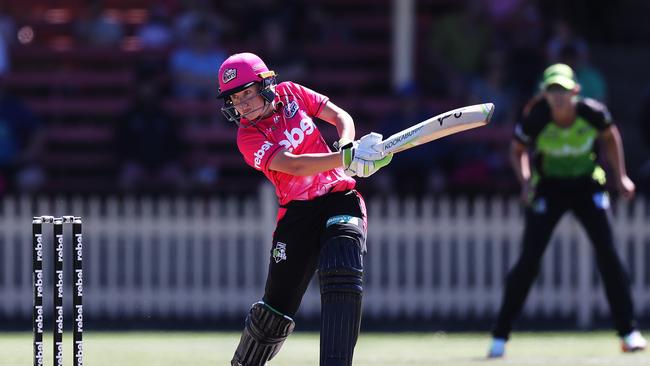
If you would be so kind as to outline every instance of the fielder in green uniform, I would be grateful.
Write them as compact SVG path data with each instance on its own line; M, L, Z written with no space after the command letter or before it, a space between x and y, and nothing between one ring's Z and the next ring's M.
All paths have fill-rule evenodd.
M511 162L522 187L521 198L527 204L521 254L516 264L508 273L502 305L492 332L493 339L487 357L503 357L514 319L521 311L528 293L538 273L541 260L554 228L565 212L571 211L585 228L595 250L598 269L602 277L607 297L618 334L621 338L623 352L643 350L647 342L636 329L629 280L614 246L611 226L608 215L609 197L605 187L605 173L597 161L597 142L602 143L604 153L612 169L614 181L619 192L625 199L631 199L635 192L635 186L626 173L621 137L605 105L595 100L579 97L580 86L576 83L573 70L565 64L555 64L545 70L541 87L541 93L530 102L525 111L523 121L516 126L511 152Z

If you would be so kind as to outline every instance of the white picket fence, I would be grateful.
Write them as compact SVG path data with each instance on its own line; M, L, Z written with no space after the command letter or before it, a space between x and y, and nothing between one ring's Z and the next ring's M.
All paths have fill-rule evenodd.
M240 317L263 293L272 233L275 225L276 205L273 190L264 185L257 196L246 199L128 198L92 198L54 199L4 198L0 204L0 318L31 317L31 216L46 214L56 215L73 214L82 216L84 221L84 305L86 316L110 319L158 317L201 319L229 316ZM519 253L522 225L522 211L514 199L486 198L472 200L440 198L409 199L405 200L390 197L369 200L369 253L366 257L364 311L365 317L425 319L434 316L492 316L501 301L503 279ZM593 252L582 230L571 215L567 215L557 228L545 257L540 276L527 302L525 313L531 316L546 314L577 315L578 327L590 327L595 314L606 316L609 310L598 277L594 273ZM642 198L630 205L619 203L614 221L618 249L631 275L637 313L647 315L650 310L650 206ZM314 280L304 299L299 313L305 316L318 314L320 307L318 287ZM46 247L45 271L48 276L49 254ZM48 281L46 295L52 290Z

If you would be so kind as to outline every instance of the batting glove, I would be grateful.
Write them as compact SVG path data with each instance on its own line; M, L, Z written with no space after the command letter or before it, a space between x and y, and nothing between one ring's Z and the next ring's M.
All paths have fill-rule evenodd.
M345 138L341 138L339 141L334 143L334 147L341 152L342 162L345 174L351 177L355 175L355 171L350 169L350 167L354 160L355 152L358 142Z
M354 156L365 160L369 160L373 161L382 159L382 158L386 157L386 154L377 151L372 147L382 141L383 135L373 132L370 133L365 135L358 140L358 145L356 148L355 154Z
M388 155L374 150L373 146L382 140L382 135L374 132L363 136L362 138L356 141L352 141L348 139L342 138L333 145L341 150L342 154L342 161L345 174L349 176L353 176L366 177L372 175L375 171L389 163L392 158L392 154Z
M381 168L389 164L392 159L393 155L392 153L386 155L382 158L378 160L367 160L359 158L354 158L352 163L345 171L349 176L348 171L354 172L355 175L362 178L369 177Z

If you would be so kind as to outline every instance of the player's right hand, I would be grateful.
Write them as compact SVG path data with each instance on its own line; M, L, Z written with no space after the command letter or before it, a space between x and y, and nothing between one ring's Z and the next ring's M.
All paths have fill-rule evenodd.
M342 164L345 174L349 176L355 176L355 171L350 168L355 158L355 152L358 145L358 141L351 141L351 140L343 138L333 145L341 152Z
M349 176L348 172L354 172L354 175L364 178L370 176L383 167L389 164L392 159L393 155L392 153L386 155L382 158L377 160L367 160L359 158L355 158L349 167L345 171Z

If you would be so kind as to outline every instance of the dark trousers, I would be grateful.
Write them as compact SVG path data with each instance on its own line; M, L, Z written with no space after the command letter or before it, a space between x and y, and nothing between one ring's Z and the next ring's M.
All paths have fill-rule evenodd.
M541 260L554 228L565 212L570 210L584 227L595 250L597 266L603 281L607 297L617 331L621 337L634 329L633 308L629 280L616 251L614 247L611 226L608 215L608 201L605 192L583 191L573 191L569 194L538 194L526 210L525 225L521 254L516 264L507 275L505 291L497 320L492 332L494 337L508 339L514 320L520 313L530 289L539 271Z
M331 193L309 201L293 201L279 210L286 210L278 223L274 234L269 268L263 301L267 304L283 314L293 318L297 311L310 281L317 269L321 248L326 241L337 236L345 236L357 240L365 253L366 229L366 215L365 204L359 192L353 191ZM358 218L348 225L328 225L328 219L343 215Z

